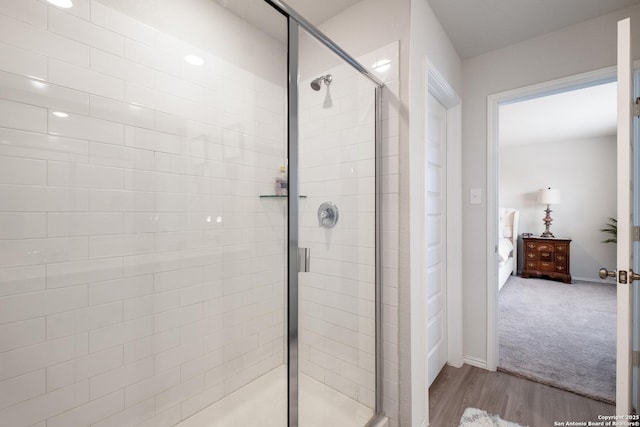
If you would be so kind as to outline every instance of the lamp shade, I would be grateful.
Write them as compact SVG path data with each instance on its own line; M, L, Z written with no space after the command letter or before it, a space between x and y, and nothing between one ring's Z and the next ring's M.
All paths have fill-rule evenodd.
M539 203L544 205L559 204L561 200L560 191L557 189L545 188L547 189L539 189L537 198Z

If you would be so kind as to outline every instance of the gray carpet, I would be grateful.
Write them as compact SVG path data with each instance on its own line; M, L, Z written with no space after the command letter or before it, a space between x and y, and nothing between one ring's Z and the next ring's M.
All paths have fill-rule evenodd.
M593 398L611 403L615 402L616 304L616 289L614 284L575 281L571 284L539 279L527 279L511 276L499 294L499 370L517 375Z

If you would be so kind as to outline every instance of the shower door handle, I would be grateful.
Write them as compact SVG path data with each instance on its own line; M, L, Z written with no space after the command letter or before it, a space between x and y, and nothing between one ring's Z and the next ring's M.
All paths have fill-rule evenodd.
M310 270L310 248L298 248L298 272L309 272Z

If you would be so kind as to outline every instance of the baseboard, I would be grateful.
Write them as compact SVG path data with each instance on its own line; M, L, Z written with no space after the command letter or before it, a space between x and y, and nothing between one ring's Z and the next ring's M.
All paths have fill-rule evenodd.
M451 360L447 361L447 364L451 366L456 368L460 368L464 365L465 361L463 358L460 358L459 362L457 359L454 361Z
M616 280L611 278L605 279L607 280L602 280L598 278L590 277L582 277L572 276L572 281L590 282L593 283L603 283L616 284ZM521 277L520 275L517 277Z
M464 363L473 366L483 369L487 370L488 368L486 360L483 360L471 357L464 357Z
M572 280L589 282L596 283L608 283L615 284L615 280L614 279L600 280L601 279L590 277L592 278L587 278L572 276Z

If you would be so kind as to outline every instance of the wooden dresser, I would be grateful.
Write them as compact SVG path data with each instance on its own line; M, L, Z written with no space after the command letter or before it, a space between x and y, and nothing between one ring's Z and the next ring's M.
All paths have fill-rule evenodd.
M570 266L570 245L571 239L559 238L523 237L523 270L521 274L523 278L536 277L544 277L556 280L561 280L566 283L571 283Z

